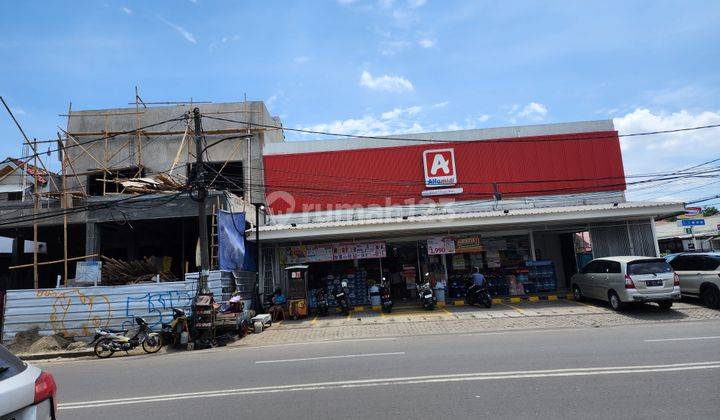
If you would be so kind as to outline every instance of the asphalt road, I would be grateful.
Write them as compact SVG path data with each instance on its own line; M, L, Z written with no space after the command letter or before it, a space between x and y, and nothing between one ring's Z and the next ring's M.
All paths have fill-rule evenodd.
M38 364L54 374L59 387L60 419L195 418L342 418L346 419L405 418L421 419L490 417L495 418L720 418L720 321L669 323L603 328L519 331L350 340L257 347L243 347L154 355L42 363Z

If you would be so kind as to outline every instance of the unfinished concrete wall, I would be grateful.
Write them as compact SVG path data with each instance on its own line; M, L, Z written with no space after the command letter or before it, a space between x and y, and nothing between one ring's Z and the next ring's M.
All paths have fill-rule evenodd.
M182 183L187 175L187 163L195 161L195 146L192 130L194 126L192 119L186 119L185 115L197 106L203 115L247 122L251 124L242 124L205 118L202 123L208 146L226 137L245 133L248 128L253 135L250 140L240 139L227 140L207 150L206 162L242 161L245 192L245 199L249 202L261 202L264 196L262 166L262 149L264 144L284 141L282 130L271 128L280 124L278 119L269 114L262 101L235 103L189 105L141 108L137 114L133 108L79 111L73 112L69 118L67 130L70 134L67 153L73 164L73 168L67 168L69 175L67 180L69 188L86 189L88 173L101 170L143 166L146 175L163 172L167 173L176 161L172 176ZM139 137L135 134L117 134L175 119L143 130ZM87 142L110 135L115 137L79 146L75 143ZM70 173L75 171L79 176L79 181ZM185 135L189 123L191 128Z

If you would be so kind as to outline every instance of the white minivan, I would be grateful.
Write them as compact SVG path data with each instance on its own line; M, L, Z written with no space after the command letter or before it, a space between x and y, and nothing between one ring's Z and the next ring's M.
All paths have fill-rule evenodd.
M674 302L681 297L679 277L665 259L652 257L626 256L598 258L591 261L580 270L571 280L573 295L576 300L581 300L586 297L608 301L613 310L620 310L625 303L638 302L656 302L662 310L669 310Z
M715 309L720 308L720 253L716 252L709 252L707 253L692 253L676 255L671 259L669 259L669 263L679 276L682 294L684 296L699 297L707 307Z

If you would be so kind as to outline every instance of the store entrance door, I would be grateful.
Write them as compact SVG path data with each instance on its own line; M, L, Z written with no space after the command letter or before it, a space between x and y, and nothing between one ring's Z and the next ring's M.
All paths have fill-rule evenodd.
M395 299L399 301L408 301L417 300L417 284L421 276L419 264L418 243L414 241L408 242L387 244L387 256L382 260L383 269L389 282L392 296Z

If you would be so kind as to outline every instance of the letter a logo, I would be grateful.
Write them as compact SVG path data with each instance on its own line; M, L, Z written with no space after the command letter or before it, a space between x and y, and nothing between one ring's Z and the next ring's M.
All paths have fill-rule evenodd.
M444 158L442 154L438 153L439 154L435 154L430 172L432 176L438 175L438 170L442 169L444 175L451 175L450 166L450 162Z
M445 187L457 184L457 179L454 155L454 149L439 149L437 150L427 150L423 152L425 183L426 187Z

